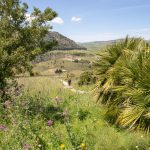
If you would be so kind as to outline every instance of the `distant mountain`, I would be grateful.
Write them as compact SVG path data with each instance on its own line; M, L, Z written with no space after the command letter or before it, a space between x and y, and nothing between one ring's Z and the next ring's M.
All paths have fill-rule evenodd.
M55 50L85 50L87 49L83 46L78 45L77 43L70 39L57 32L49 32L46 37L46 40L50 41L48 40L53 40L57 41L58 45L59 46L56 46L52 49Z
M108 45L112 44L116 42L118 42L124 39L116 39L116 40L102 41L98 41L88 42L82 43L78 43L79 45L85 47L89 50L99 50L104 47ZM150 43L150 40L146 40L146 42Z
M117 41L121 40L119 39L117 40L104 41L100 41L88 42L82 43L78 43L79 45L85 47L89 50L98 50L103 47L107 45L109 45L116 42Z

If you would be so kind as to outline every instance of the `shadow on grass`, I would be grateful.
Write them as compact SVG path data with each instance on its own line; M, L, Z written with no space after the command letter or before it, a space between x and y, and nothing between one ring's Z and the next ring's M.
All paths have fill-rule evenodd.
M40 116L41 117L45 120L49 120L58 121L61 123L63 123L63 108L62 110L61 106L56 106L53 104L51 104L47 103L49 104L44 103L44 99L41 100L37 99L30 98L30 100L28 100L28 101L25 105L25 106L20 109L21 108L19 108L23 116L25 115L26 116L31 119L32 119L36 116Z

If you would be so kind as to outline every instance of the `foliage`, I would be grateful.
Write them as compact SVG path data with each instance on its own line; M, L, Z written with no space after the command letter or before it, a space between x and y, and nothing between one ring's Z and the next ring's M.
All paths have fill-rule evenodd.
M48 32L48 30L52 27L47 24L47 21L51 21L53 18L57 16L56 12L55 12L50 8L46 8L42 13L38 8L34 8L34 11L29 16L28 12L28 5L25 3L21 3L20 0L0 0L0 61L0 93L2 93L0 96L2 96L6 94L5 88L7 87L9 81L8 80L13 78L14 77L16 73L21 73L26 71L30 72L32 68L29 62L31 60L38 54L43 52L44 50L48 50L52 48L54 44L54 42L49 42L44 40L45 36Z
M80 86L84 85L88 85L96 83L96 76L94 76L92 72L86 71L87 72L83 72L80 76L80 80L79 78L78 85Z
M57 74L61 74L63 71L60 69L56 69L55 72Z
M85 64L83 63L87 64L90 64L90 61L88 60L82 59L78 62Z
M98 93L98 98L102 103L107 105L109 109L108 114L112 116L115 123L120 125L123 127L127 127L131 129L142 129L149 133L150 129L150 90L149 92L150 87L149 82L150 84L150 52L148 47L148 43L147 43L142 39L128 38L128 37L124 40L114 44L107 48L104 52L100 54L100 58L95 64L96 70L99 77L99 81L97 85L96 90Z
M89 114L90 113L86 110L84 110L80 109L78 112L78 118L81 120L85 120Z
M108 125L104 119L105 108L97 105L90 94L86 94L80 95L63 88L61 83L54 78L42 77L31 77L29 78L19 78L18 80L19 84L24 84L24 90L22 94L13 101L12 101L6 105L10 107L3 107L4 103L0 103L0 141L1 149L7 150L12 149L31 149L42 150L40 149L49 150L66 149L71 150L75 149L82 150L82 149L89 150L95 150L104 149L108 150L113 149L117 150L124 149L135 150L137 149L144 150L148 149L150 137L142 132L130 132L123 130L122 131ZM87 117L80 121L78 114L80 110L86 114L85 112L89 112ZM54 123L49 124L50 119ZM115 138L118 142L113 142Z
M78 63L79 61L80 60L77 59L73 60L73 62Z

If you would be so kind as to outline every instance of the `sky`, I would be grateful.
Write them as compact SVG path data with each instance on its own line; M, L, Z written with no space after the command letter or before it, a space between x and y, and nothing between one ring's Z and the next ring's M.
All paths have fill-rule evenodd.
M33 12L32 11L34 6L39 8L43 10L47 7L51 8L58 13L58 17L52 20L51 24L53 27L53 31L56 31L78 42L102 41L112 40L116 39L123 38L127 35L136 37L140 37L144 38L148 40L150 39L150 0L22 0L22 2L28 3L29 7L29 13Z

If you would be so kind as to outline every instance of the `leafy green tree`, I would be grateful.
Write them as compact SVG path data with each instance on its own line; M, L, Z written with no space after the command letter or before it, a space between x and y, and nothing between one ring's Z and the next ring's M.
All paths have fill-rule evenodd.
M46 50L48 50L52 48L54 44L54 42L49 42L45 40L45 37L50 28L52 27L47 23L57 16L57 13L50 8L46 8L43 12L38 9L39 8L34 8L33 12L29 15L28 12L28 5L25 3L21 3L21 1L19 0L0 0L0 97L2 97L6 94L8 83L10 83L10 79L14 79L13 78L17 73L21 73L26 71L30 72L32 67L31 68L30 62L36 55L41 53Z

